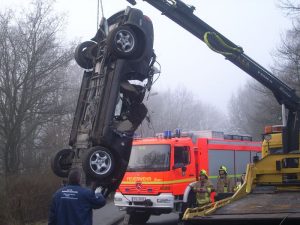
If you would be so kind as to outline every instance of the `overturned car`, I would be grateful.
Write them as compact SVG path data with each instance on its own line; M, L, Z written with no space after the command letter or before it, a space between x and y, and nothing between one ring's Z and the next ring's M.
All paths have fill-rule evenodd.
M105 195L116 189L119 185L126 170L131 151L133 136L135 131L147 115L147 110L143 102L146 92L151 90L154 75L157 71L154 65L156 59L153 49L153 26L151 20L146 16L140 10L128 7L127 9L119 12L107 19L103 18L95 37L88 41L82 43L75 49L75 59L79 66L85 69L72 127L69 141L70 149L64 149L60 151L53 157L51 165L53 172L60 177L66 177L71 168L81 166L86 174L86 183L96 182L97 186L102 186Z

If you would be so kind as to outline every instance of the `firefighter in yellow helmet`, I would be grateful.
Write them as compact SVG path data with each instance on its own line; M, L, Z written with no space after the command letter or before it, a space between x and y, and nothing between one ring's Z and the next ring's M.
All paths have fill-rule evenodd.
M207 204L211 202L210 195L213 189L213 186L211 182L208 178L206 170L202 169L200 172L198 181L192 184L192 188L193 190L196 194L196 198L197 204L199 207Z
M217 196L220 193L233 193L234 191L234 183L233 179L231 179L228 175L227 168L223 165L221 166L220 166L218 179L217 180L217 190L216 188Z
M238 191L242 186L243 185L245 181L245 177L246 173L243 173L241 176L240 181L238 181L236 187L234 188L234 192Z

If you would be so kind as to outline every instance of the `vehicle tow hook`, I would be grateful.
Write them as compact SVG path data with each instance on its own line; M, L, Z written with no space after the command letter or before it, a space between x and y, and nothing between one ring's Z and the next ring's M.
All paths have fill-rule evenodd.
M149 199L147 199L144 201L145 205L146 206L153 206L153 202Z

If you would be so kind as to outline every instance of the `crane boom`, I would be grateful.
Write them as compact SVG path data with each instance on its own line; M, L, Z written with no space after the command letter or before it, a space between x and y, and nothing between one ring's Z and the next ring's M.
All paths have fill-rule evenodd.
M195 6L189 6L180 0L143 0L160 11L170 19L182 27L207 44L212 50L225 56L225 58L247 73L267 88L273 93L279 104L284 105L289 110L287 123L283 128L283 132L282 139L284 153L290 152L299 148L299 123L298 116L300 112L300 99L293 89L276 77L269 71L260 65L244 53L243 49L232 42L199 18L194 14ZM134 0L126 0L134 5L137 2Z

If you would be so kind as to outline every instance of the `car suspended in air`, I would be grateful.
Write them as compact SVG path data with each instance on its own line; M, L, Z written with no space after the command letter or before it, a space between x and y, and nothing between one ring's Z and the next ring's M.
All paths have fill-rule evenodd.
M159 71L153 66L156 60L153 48L154 31L151 20L138 9L127 7L126 9L115 14L108 19L102 18L99 28L94 38L79 45L75 51L75 59L78 65L85 69L71 131L69 142L70 148L59 151L52 160L52 169L57 176L66 177L71 168L81 166L85 172L87 185L91 182L96 182L97 186L101 186L106 194L116 189L119 185L126 170L131 150L134 132L142 122L147 114L147 110L143 102L146 92L150 91L153 81L153 75Z

